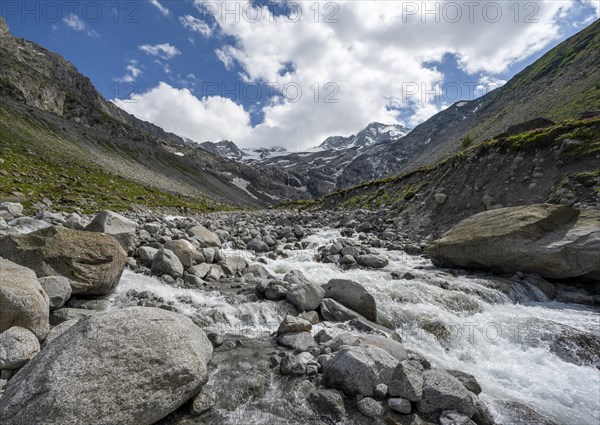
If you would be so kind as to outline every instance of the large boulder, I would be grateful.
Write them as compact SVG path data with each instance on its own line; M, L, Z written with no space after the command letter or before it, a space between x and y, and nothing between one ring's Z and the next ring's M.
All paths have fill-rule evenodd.
M446 410L453 410L471 417L475 411L474 399L464 385L456 378L452 376L442 369L432 369L424 371L423 376L422 396L417 405L417 410L424 413L440 412Z
M320 285L310 282L306 282L295 285L287 294L286 299L287 301L295 306L298 311L312 311L317 309L324 297L325 291Z
M177 257L180 261L184 268L190 267L203 258L201 253L195 249L193 245L187 240L179 239L181 240L175 240L167 241L163 246L163 248L172 251Z
M73 230L62 227L50 227L25 235L9 235L0 239L0 256L30 268L34 270L38 277L53 276L60 275L69 278L73 294L84 295L101 295L111 292L118 284L126 263L126 254L116 239L109 235Z
M340 279L332 279L324 286L325 292L325 298L330 298L335 300L346 307L358 313L370 321L377 322L377 309L375 300L372 295L368 293L366 289L360 284L350 280Z
M155 308L134 307L107 312L79 321L51 342L11 379L0 402L0 422L4 425L38 424L53 425L63 424L118 425L132 424L149 425L158 421L179 407L198 393L208 378L207 365L212 355L212 346L203 331L188 318L178 314Z
M368 397L373 396L376 386L380 384L388 384L394 369L399 362L386 351L380 348L371 346L343 346L333 354L320 357L326 386L338 389L351 396L361 394Z
M17 369L21 367L25 364L40 351L40 345L38 340L32 332L24 328L16 326L0 333L0 370L9 369Z
M0 257L0 332L3 332L15 326L27 329L33 333L39 340L43 340L49 331L49 300L42 288L33 270L24 267Z
M221 247L221 242L218 236L214 233L201 225L197 225L190 228L187 232L189 236L194 238L203 243L207 246L217 247Z
M581 211L577 209L561 205L541 204L497 209L477 214L460 222L427 248L427 252L436 266L484 269L502 272L514 272L537 273L544 277L553 279L584 278L600 281L600 213L587 210Z
M161 275L166 274L174 278L182 277L184 270L184 268L181 262L175 253L167 249L160 248L154 257L151 268L153 274Z
M85 229L86 231L93 232L99 232L109 234L116 238L123 248L128 254L132 254L136 247L137 239L136 235L137 223L117 213L108 210L99 212Z

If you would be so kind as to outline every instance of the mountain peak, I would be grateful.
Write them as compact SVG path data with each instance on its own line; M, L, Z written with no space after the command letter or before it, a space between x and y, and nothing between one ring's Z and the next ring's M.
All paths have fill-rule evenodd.
M2 16L0 16L0 35L4 36L5 35L9 34L10 32L8 25Z
M385 124L377 122L372 122L355 135L346 137L342 136L330 136L318 147L323 150L337 150L353 148L361 149L365 147L380 143L398 140L409 133L410 129L398 124Z

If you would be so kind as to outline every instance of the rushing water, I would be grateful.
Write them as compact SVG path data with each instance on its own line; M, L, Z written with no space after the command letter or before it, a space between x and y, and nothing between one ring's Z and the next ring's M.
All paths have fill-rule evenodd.
M597 310L576 305L551 302L540 292L530 287L483 274L462 276L434 268L428 260L407 255L401 252L381 250L390 260L389 266L381 270L352 269L343 271L337 265L314 262L315 249L341 236L338 231L327 230L307 238L311 245L305 250L288 252L289 258L268 261L266 268L279 277L292 270L301 270L310 280L322 284L333 278L351 279L362 284L376 299L380 316L402 335L405 346L423 354L438 367L461 370L473 374L483 387L482 398L488 401L499 423L511 421L493 400L513 399L524 403L559 423L584 425L600 423L600 372L594 366L580 366L565 361L550 351L551 340L544 336L565 326L596 335L600 334L600 316ZM220 332L241 333L251 336L266 335L276 329L286 313L293 311L286 303L262 301L248 303L233 295L223 295L218 292L173 288L152 278L126 271L112 302L116 305L127 305L136 301L130 297L131 291L147 291L179 311ZM416 277L411 280L393 280L390 271L409 272ZM328 325L333 332L347 328L342 324ZM224 249L224 255L241 255L230 249Z

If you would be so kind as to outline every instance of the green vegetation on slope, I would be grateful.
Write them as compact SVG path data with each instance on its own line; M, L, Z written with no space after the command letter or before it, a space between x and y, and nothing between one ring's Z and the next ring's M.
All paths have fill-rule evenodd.
M63 211L95 212L102 209L125 210L137 205L145 207L172 207L186 209L191 212L207 212L229 208L204 198L191 197L159 190L107 172L85 159L86 152L64 142L60 135L42 123L14 114L0 108L0 158L4 161L1 166L0 198L23 197L26 208L31 208L32 204L47 199Z

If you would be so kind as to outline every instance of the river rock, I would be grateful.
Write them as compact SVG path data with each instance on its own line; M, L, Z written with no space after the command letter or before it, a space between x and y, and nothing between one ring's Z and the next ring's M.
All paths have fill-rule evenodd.
M0 333L16 326L27 329L36 335L39 340L43 340L49 331L49 300L36 277L34 271L0 257Z
M440 425L479 425L474 422L467 416L458 412L450 410L442 411L440 418Z
M176 279L183 275L184 269L182 264L178 257L171 251L167 249L160 248L154 257L151 269L153 274L160 275L166 274ZM197 276L202 278L205 276Z
M561 205L540 204L525 206L495 209L477 214L462 221L428 247L427 253L436 266L484 269L502 272L515 272L536 273L546 278L556 279L585 278L600 281L600 263L597 256L600 251L600 213L588 210L581 210Z
M295 316L287 315L282 322L279 327L277 331L279 335L286 333L295 332L310 332L312 328L312 324L308 321L304 319Z
M304 282L306 283L301 283L293 287L286 295L286 300L290 303L295 306L298 311L312 311L317 309L324 297L325 291L320 285L310 282Z
M375 322L377 319L377 308L375 300L361 284L349 280L341 279L332 279L324 286L325 292L324 297L333 299L348 308L358 313L367 319Z
M269 252L270 250L269 246L264 241L256 239L253 239L247 243L246 248L253 251L260 253Z
M85 309L66 307L68 308L63 308L52 311L49 318L51 326L56 326L68 321L75 320L77 321L85 317L94 315L98 313L97 311Z
M466 414L469 417L473 416L475 409L474 403L469 391L465 387L458 379L452 376L442 369L430 369L423 372L423 387L421 400L417 403L417 410L424 413L430 413L447 410L455 410L460 413Z
M36 336L30 331L24 328L14 326L0 334L0 370L11 369L18 369L24 365L40 351L40 345Z
M90 224L86 226L85 230L91 232L99 232L112 235L121 245L128 254L132 254L135 250L137 241L136 233L137 227L137 223L117 213L106 210L104 211L100 211L94 218Z
M194 247L189 241L181 239L175 240L167 241L163 246L163 248L172 251L177 257L180 261L184 268L190 267L196 263L200 259L201 255Z
M364 397L357 403L357 407L360 412L365 416L372 418L379 417L383 415L385 410L381 403L370 397Z
M212 247L221 247L221 242L218 236L214 233L201 225L196 225L187 231L188 235L196 239L200 242L207 246Z
M98 233L71 230L63 227L50 227L25 235L10 235L0 239L0 256L33 269L38 277L53 276L60 275L69 278L73 294L84 295L99 295L110 293L118 284L126 263L126 254L118 242L112 236Z
M310 332L291 332L280 335L277 339L277 344L287 347L292 348L300 352L308 351L316 346L316 342Z
M21 216L23 211L23 206L19 203L7 202L3 202L1 203L0 204L0 211L6 211L14 217L19 217Z
M142 246L137 249L137 256L140 262L145 265L147 266L151 266L154 257L158 251L158 249L153 247L147 246Z
M197 394L208 378L207 365L212 355L212 346L202 331L190 319L178 314L155 308L134 307L105 312L77 323L53 341L29 362L12 378L0 403L0 422L4 425L39 424L51 425L68 424L106 425L132 424L143 425L154 424Z
M38 279L45 293L49 296L50 310L55 310L61 308L69 299L71 297L72 291L69 279L63 276L49 276L45 277L42 277Z
M382 268L388 265L389 262L387 258L373 254L366 254L356 257L356 262L360 265L365 267L376 268Z
M472 375L462 371L456 370L446 370L449 374L458 379L468 390L477 395L481 393L482 389L476 378Z
M400 398L389 398L388 401L388 405L389 405L391 409L402 414L410 414L412 409L410 401L406 399Z
M335 423L341 422L346 415L346 411L342 394L335 390L316 390L311 392L308 398L309 402L320 418L323 418L328 424L331 420Z
M389 387L389 392L391 396L396 396L401 397L410 401L418 401L421 399L423 390L423 366L417 361L406 360L401 362L400 362L393 372Z
M383 349L371 346L343 346L336 352L330 355L322 356L319 359L322 365L324 381L326 386L338 389L349 395L361 394L368 397L373 397L376 386L381 383L388 384L392 373L398 361Z

